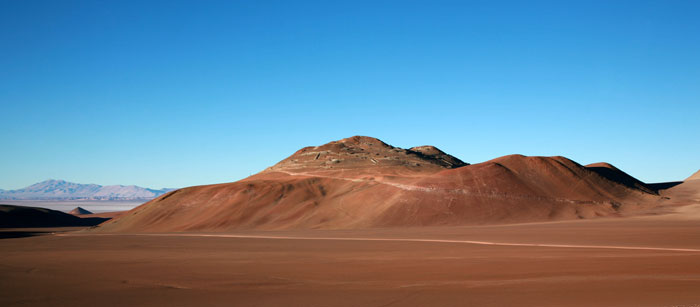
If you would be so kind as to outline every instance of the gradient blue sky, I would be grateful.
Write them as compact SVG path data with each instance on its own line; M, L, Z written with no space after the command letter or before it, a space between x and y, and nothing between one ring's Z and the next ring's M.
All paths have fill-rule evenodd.
M15 189L49 178L96 184L132 184L160 188L235 181L270 166L303 146L320 144L354 135L370 135L402 148L431 143L471 164L508 154L563 155L584 164L605 160L646 182L680 180L700 169L700 1L205 1L24 1L0 0L0 189Z

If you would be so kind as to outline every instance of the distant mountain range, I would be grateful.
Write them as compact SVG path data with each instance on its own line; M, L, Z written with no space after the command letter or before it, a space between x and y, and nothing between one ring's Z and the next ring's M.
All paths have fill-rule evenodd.
M174 189L153 189L145 188L133 185L126 186L120 185L115 185L103 186L95 184L82 184L69 182L62 180L53 180L53 179L37 183L21 189L13 190L0 190L0 200L146 200L154 198Z

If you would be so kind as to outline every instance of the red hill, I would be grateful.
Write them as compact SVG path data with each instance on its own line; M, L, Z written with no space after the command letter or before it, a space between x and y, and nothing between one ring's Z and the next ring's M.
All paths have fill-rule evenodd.
M512 155L477 164L470 165L431 146L423 146L406 149L394 147L374 138L357 136L319 146L304 148L264 171L238 182L185 188L168 193L100 226L97 231L218 231L232 229L350 228L405 226L486 224L559 220L617 215L635 211L655 203L660 197L643 185L636 185L636 179L616 169L601 172L598 166L584 166L563 157L531 157Z

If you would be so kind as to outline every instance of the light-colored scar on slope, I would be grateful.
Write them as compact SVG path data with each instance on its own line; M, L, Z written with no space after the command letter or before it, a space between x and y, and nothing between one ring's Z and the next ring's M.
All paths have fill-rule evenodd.
M282 170L274 170L273 172L277 172L292 176L306 177L313 178L313 177L335 179L360 183L375 183L390 186L404 191L433 192L440 192L448 194L457 194L473 196L485 198L522 200L534 200L538 199L566 203L578 203L605 204L605 201L591 201L560 198L525 195L499 193L495 192L488 192L463 188L445 188L434 186L429 187L409 184L392 182L383 180L346 177L339 175L328 175L305 172L293 172ZM574 186L569 189L574 189Z

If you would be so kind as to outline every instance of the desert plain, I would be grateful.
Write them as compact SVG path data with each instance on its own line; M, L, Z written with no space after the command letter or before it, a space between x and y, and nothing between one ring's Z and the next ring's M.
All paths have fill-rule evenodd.
M81 232L58 232L48 235L0 240L0 306L86 306L90 305L193 306L202 302L214 306L695 306L700 303L700 206L692 206L653 216L487 226L435 227L350 230L254 231L213 233L90 234Z

